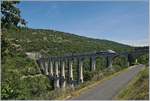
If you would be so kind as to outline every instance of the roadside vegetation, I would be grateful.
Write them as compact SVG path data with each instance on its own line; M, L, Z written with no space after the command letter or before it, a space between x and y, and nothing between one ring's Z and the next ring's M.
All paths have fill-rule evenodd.
M149 70L147 66L146 68L145 68L131 81L127 87L120 92L116 97L115 99L122 100L148 100L149 98Z

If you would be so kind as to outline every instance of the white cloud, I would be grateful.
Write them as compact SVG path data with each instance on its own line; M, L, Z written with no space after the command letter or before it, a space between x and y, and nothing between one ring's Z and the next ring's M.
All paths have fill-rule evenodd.
M135 40L131 41L121 41L122 43L127 44L133 46L148 46L149 44L149 40Z

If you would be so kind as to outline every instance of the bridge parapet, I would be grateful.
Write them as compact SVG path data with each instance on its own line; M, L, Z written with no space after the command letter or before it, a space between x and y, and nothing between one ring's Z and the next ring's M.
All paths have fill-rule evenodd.
M117 53L113 53L105 51L101 51L99 52L95 52L91 53L93 52L88 53L78 54L69 54L62 56L56 56L42 57L38 59L45 59L50 58L52 60L67 59L66 58L68 59L69 58L77 58L81 57L84 58L88 58L94 56L112 56L117 55Z

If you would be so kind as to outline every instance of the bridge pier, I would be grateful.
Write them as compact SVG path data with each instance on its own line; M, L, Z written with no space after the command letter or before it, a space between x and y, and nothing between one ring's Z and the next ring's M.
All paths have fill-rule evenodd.
M133 65L133 61L134 59L132 54L128 54L128 58L129 66L132 66Z
M112 67L112 58L108 56L107 57L107 67L110 68Z
M132 65L132 61L128 59L128 66L131 66Z
M42 74L45 74L45 67L44 60L40 60L42 61L39 61L39 63Z
M49 74L52 78L53 74L53 64L52 60L49 60L49 67L48 72L49 70Z
M61 64L61 88L65 88L66 84L65 77L65 63L62 59Z
M127 61L127 67L131 66L130 65L129 61Z
M69 82L71 87L75 86L73 84L73 61L71 60L67 61L69 62L69 67L68 65L69 73Z
M139 63L138 62L137 58L136 60L135 58L135 64Z
M90 66L92 71L94 71L96 68L96 58L97 57L93 56L90 58L90 62L91 66Z
M55 61L55 72L54 83L54 87L55 89L60 88L59 81L58 66L58 61Z
M80 57L78 60L78 83L83 83L83 61Z
M48 61L45 61L45 74L48 75L49 75L48 70Z

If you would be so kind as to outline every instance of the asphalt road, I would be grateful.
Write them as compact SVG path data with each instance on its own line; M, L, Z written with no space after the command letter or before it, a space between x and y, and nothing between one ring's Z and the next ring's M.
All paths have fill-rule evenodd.
M111 79L105 81L98 85L93 88L90 89L86 91L82 94L76 97L71 99L72 100L109 100L113 99L113 96L114 98L117 93L118 95L118 92L128 84L130 80L132 80L144 66L145 65L137 65L135 66L129 67L129 71L126 71L116 76Z

